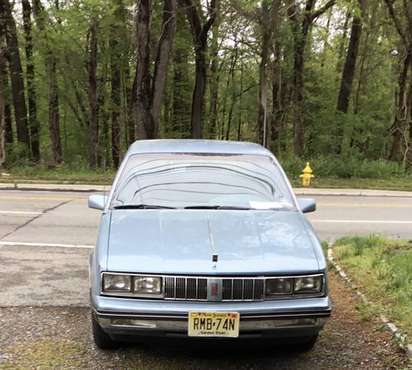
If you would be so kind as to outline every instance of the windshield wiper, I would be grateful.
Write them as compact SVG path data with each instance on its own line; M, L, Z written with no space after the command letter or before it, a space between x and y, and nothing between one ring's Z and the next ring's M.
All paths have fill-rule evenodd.
M115 209L176 209L176 207L166 206L159 205L143 204L128 204L124 205L120 205L112 207Z
M199 209L203 209L222 210L248 210L252 209L250 207L234 206L214 205L196 205L192 206L187 206L183 208L186 209L195 209L193 210Z

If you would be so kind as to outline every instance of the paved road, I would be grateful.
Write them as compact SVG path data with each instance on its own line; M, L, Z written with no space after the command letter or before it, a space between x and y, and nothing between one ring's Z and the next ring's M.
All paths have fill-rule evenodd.
M12 242L93 245L95 241L97 227L99 219L99 212L87 209L87 194L81 193L18 191L11 191L1 190L0 195L0 242ZM388 197L325 196L316 196L318 211L308 216L322 239L332 239L351 234L359 234L382 233L394 238L412 238L412 198Z
M87 208L87 193L44 192L0 190L0 301L0 366L26 368L42 362L61 368L129 368L135 366L142 368L208 368L212 367L237 368L274 368L397 368L404 361L387 335L373 330L374 326L362 322L355 311L355 303L343 301L351 295L337 282L332 284L332 297L339 301L335 307L334 319L324 332L319 344L310 356L297 356L293 354L258 354L253 351L243 359L227 356L213 360L194 357L173 350L170 356L139 349L133 349L106 354L99 353L91 343L89 336L87 258L96 239L99 212ZM358 234L383 233L391 237L412 238L412 198L356 197L317 196L318 211L309 217L322 239L333 240L346 234ZM360 329L362 333L357 340L345 341L347 337L355 338Z
M11 191L1 190L0 195L0 261L5 274L0 275L0 283L4 288L0 290L0 305L6 306L25 305L63 305L84 306L88 305L87 257L96 239L100 212L86 208L88 194L71 192L53 192ZM308 216L322 239L332 240L344 235L357 234L384 233L389 236L399 238L412 238L412 198L321 196L316 197L319 211ZM27 271L30 271L30 279L27 278ZM52 292L53 300L49 299Z

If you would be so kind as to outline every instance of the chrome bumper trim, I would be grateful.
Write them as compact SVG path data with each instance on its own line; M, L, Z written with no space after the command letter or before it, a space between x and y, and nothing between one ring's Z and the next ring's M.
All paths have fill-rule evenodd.
M312 312L290 313L283 313L260 315L241 315L241 320L266 320L288 318L314 318L329 317L331 313L330 309L329 311L316 311ZM93 309L94 314L98 317L121 318L131 318L153 320L180 320L182 321L187 320L187 315L164 315L142 314L135 314L108 312L98 312L97 310Z
M188 329L188 320L187 315L160 315L99 312L93 309L94 315L103 329L115 331L124 331L129 332L134 330L165 331L186 333ZM327 320L330 315L330 311L320 311L316 312L284 313L261 315L241 315L240 320L240 331L244 333L246 332L278 330L287 329L314 329L318 330L322 329Z
M188 328L188 324L187 320L166 320L126 318L106 317L98 317L98 322L103 329L122 330L120 329L133 330L155 330L164 331L187 332ZM300 318L287 318L277 319L255 320L240 320L240 332L246 332L272 330L281 329L316 328L320 330L324 325L327 319L326 317L314 318L302 317Z

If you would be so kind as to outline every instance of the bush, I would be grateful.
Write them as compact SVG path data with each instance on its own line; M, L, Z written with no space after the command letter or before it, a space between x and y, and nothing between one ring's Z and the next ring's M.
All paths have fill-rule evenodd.
M18 142L14 144L6 144L6 160L4 165L7 168L23 166L27 166L30 165L29 156L29 149L23 144Z
M374 178L378 179L383 178L398 177L402 177L406 175L410 175L410 172L406 172L402 165L398 163L384 160L369 160L352 157L347 158L332 156L322 156L315 158L309 158L306 160L295 157L280 157L279 159L288 176L297 178L302 172L308 160L316 177L359 178Z

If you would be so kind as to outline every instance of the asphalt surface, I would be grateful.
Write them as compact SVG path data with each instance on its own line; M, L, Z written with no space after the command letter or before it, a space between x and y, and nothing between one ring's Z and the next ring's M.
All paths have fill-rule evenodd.
M86 208L88 193L61 192L9 191L4 189L0 193L0 260L4 274L0 274L0 306L37 305L47 305L88 306L87 258L95 242L100 212ZM318 210L308 216L321 239L332 241L344 235L365 235L373 233L381 233L390 237L412 239L412 198L386 197L332 196L316 196ZM30 271L30 278L27 277L26 271ZM52 291L53 299L49 299Z
M61 192L9 191L4 189L0 193L0 242L24 243L93 245L95 241L99 219L99 211L87 209L87 193ZM392 197L327 196L314 196L317 202L317 212L307 215L322 240L331 240L348 235L366 235L372 233L381 233L393 238L412 238L412 198Z
M15 309L23 316L29 306L35 309L52 308L73 314L79 310L87 310L88 298L87 259L96 239L99 216L99 211L87 209L87 193L0 190L0 287L0 309L7 310L3 313L12 316ZM314 196L317 201L318 211L308 216L321 239L332 241L344 235L365 235L373 233L379 233L395 238L412 239L412 198L392 197L324 196ZM340 336L338 328L333 335ZM85 320L83 312L80 320ZM334 349L330 349L332 358ZM0 351L0 369L1 367L1 349ZM50 319L45 315L45 322Z

